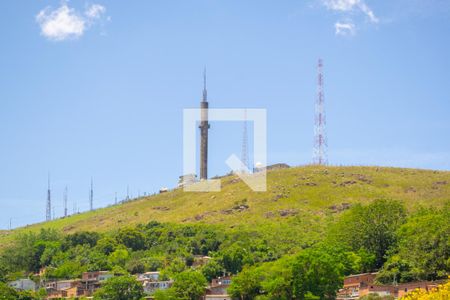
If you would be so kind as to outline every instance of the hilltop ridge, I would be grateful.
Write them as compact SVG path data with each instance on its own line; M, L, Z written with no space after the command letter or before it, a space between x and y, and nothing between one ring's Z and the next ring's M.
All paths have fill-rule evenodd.
M382 167L364 167L305 166L268 171L268 191L263 193L253 192L236 176L227 176L222 178L222 192L191 193L178 189L169 192L141 198L128 202L47 222L35 224L9 231L0 232L0 245L8 244L16 234L30 230L36 231L42 228L53 228L69 233L85 230L104 232L114 230L124 226L153 221L188 224L195 223L205 223L232 228L242 226L250 228L269 224L277 226L282 230L289 231L289 227L296 226L319 235L322 224L338 215L356 203L368 203L376 199L394 199L403 202L410 211L421 205L440 206L450 198L450 172L440 171Z

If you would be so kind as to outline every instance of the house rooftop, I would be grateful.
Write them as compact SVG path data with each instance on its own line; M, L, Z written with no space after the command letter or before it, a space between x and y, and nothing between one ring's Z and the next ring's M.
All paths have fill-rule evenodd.
M347 276L344 278L349 278L361 276L370 275L375 275L379 273L377 272L369 272L369 273L353 274Z

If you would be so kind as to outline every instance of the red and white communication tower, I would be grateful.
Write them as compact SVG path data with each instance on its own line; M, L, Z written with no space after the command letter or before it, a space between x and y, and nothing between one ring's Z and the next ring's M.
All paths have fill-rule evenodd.
M320 165L328 165L327 148L327 140L325 128L326 126L326 121L324 105L324 91L323 68L323 63L322 59L319 59L317 68L318 74L318 92L316 101L315 106L315 117L314 140L313 164Z

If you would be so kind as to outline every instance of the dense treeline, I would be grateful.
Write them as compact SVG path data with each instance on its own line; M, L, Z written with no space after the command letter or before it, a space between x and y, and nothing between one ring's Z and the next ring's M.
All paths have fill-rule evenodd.
M379 200L367 205L355 205L330 224L321 241L311 245L283 245L282 250L276 249L268 238L273 235L268 226L250 231L240 228L227 229L217 226L203 224L195 225L184 225L153 222L131 227L125 227L115 232L104 234L93 232L81 232L65 235L53 230L42 230L38 233L29 233L19 236L14 245L4 250L0 259L0 282L32 275L45 267L44 280L79 278L84 271L107 270L131 280L127 275L160 270L163 278L175 278L175 284L170 290L155 294L157 299L197 299L212 278L226 274L236 275L229 290L232 296L241 299L332 299L339 288L345 275L379 270L378 281L382 283L401 282L446 278L450 273L450 205L440 208L421 208L410 214L401 203L389 200ZM191 268L197 255L207 255L213 258L205 265ZM108 285L97 294L97 299L115 299L111 296L112 286ZM120 290L121 279L115 279ZM292 231L292 235L300 234Z

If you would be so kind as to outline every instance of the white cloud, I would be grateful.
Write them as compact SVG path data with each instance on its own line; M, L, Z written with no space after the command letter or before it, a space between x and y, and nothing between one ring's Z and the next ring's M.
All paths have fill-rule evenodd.
M379 20L375 15L371 9L363 2L360 2L359 7L361 10L363 12L369 17L370 21L374 23L378 23L379 21Z
M354 35L356 32L355 26L353 23L349 22L345 23L338 22L336 23L335 24L335 34L338 35L345 36Z
M324 0L324 3L327 8L334 10L345 11L349 11L353 9L360 1L361 0Z
M104 14L106 10L104 6L98 4L94 4L89 7L88 8L85 13L86 16L91 19L96 19L100 18L102 14Z
M350 12L355 10L359 10L365 14L369 19L370 21L374 23L378 23L380 21L379 20L371 9L364 1L365 0L322 0L323 4L329 9L344 12Z
M39 13L36 17L36 19L41 28L41 34L49 39L54 40L63 40L73 38L77 38L83 35L86 27L85 20L81 17L75 13L76 12L65 4L55 10L51 11L47 8L39 12Z
M94 4L88 7L84 16L76 12L75 9L69 7L67 4L63 3L59 8L52 10L48 7L40 11L36 17L36 20L41 29L41 34L50 40L61 41L69 39L75 39L81 37L88 28L93 24L95 20L99 19L106 11L105 7L98 4Z

